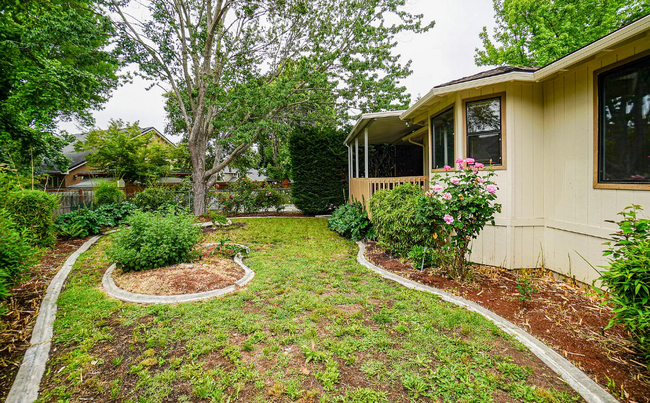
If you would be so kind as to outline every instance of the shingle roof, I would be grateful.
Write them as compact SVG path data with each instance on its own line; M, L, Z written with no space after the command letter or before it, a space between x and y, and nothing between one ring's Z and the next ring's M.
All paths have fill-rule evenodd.
M452 85L476 80L489 77L496 76L512 72L528 72L532 73L540 69L537 67L528 67L506 66L500 66L474 75L473 75L448 82L434 87L435 88L440 88Z

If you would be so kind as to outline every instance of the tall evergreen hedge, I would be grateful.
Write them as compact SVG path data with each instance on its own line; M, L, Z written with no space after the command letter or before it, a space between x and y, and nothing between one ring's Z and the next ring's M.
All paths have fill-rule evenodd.
M292 188L293 203L304 213L310 215L327 213L345 202L347 170L347 153L344 144L345 134L334 129L310 128L305 128L294 131L290 138L290 152L294 182Z

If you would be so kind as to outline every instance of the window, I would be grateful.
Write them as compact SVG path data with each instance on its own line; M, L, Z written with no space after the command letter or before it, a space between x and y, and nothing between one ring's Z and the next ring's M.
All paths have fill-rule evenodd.
M598 183L650 184L650 56L638 60L600 74L598 80Z
M467 157L471 157L477 161L485 164L502 165L502 112L501 97L495 97L491 98L466 103L466 123L467 145Z
M453 108L452 108L432 118L431 126L432 128L433 161L432 165L433 169L442 169L445 165L454 166L454 121Z

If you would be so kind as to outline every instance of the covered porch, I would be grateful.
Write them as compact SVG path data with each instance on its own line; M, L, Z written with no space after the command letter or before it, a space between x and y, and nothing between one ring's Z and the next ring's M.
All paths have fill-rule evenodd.
M399 185L410 183L426 190L429 185L428 166L429 152L428 128L418 125L410 124L400 119L403 111L391 111L389 112L371 113L362 115L345 141L348 151L349 189L349 202L362 201L368 208L368 200L380 189L391 189Z

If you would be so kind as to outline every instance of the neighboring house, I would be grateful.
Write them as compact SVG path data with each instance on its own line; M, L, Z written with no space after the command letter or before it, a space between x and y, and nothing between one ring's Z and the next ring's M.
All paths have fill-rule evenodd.
M86 140L86 132L79 134L75 134L76 140L63 149L63 153L72 160L68 170L64 172L54 170L47 172L48 176L48 181L47 186L51 189L91 189L107 177L107 173L99 171L88 165L86 161L86 156L90 153L89 151L77 152L74 147L77 142L82 142ZM175 147L175 144L168 139L154 127L141 128L142 134L151 133L156 141L167 143ZM181 178L163 178L165 183L173 183L180 182Z
M632 204L642 205L650 214L650 16L647 16L542 68L501 67L435 87L406 111L363 115L345 142L349 147L351 199L368 199L380 187L393 187L397 183L412 182L425 187L431 171L440 171L444 165L454 166L454 159L471 157L484 164L492 160L497 172L498 201L503 204L503 211L497 215L495 226L488 225L473 243L471 261L510 268L545 267L589 284L600 275L590 265L597 267L605 264L602 245L618 227L605 220L619 220L617 213ZM367 144L390 143L398 146L410 143L422 145L421 151L412 152L410 157L422 161L423 169L407 178L368 178L366 167L370 165L363 153Z

